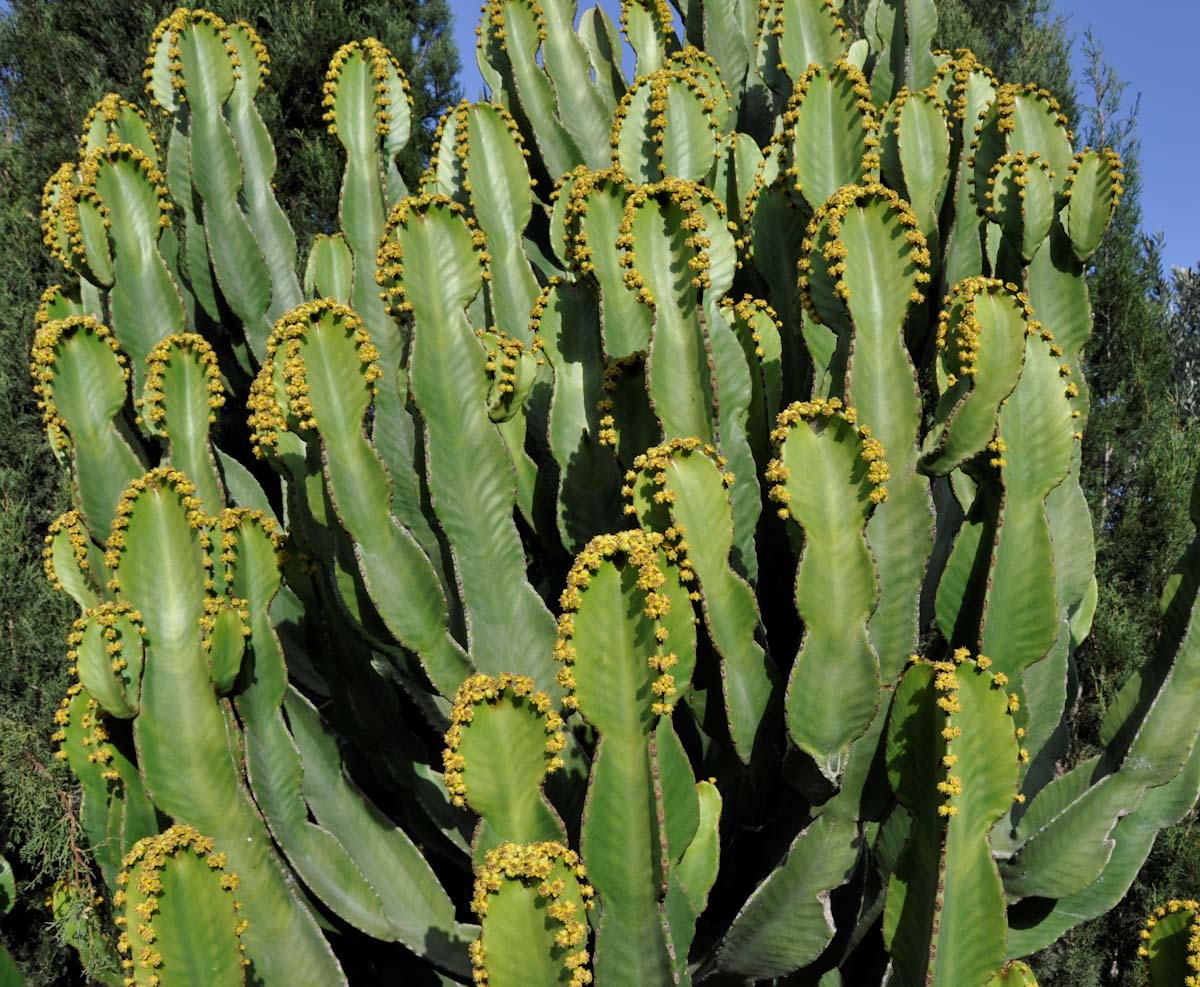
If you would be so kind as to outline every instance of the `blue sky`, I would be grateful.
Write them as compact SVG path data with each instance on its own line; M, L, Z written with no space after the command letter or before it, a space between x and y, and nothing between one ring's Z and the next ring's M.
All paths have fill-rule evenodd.
M1141 4L1139 15L1131 15L1130 4L1116 0L1055 0L1055 8L1068 17L1071 30L1076 36L1075 56L1077 80L1082 57L1080 41L1089 26L1103 46L1105 58L1128 84L1127 96L1131 100L1140 94L1142 103L1137 121L1141 147L1142 188L1141 201L1146 232L1164 231L1166 238L1164 259L1167 265L1190 266L1200 262L1200 112L1197 108L1198 89L1192 63L1196 38L1200 35L1200 5L1191 0Z
M1077 82L1082 61L1081 40L1089 26L1104 49L1105 58L1128 84L1127 99L1129 105L1138 94L1142 97L1137 129L1141 142L1142 204L1145 231L1165 233L1165 264L1185 267L1200 263L1200 110L1196 99L1200 94L1192 61L1200 31L1200 3L1190 0L1140 3L1140 14L1132 14L1128 0L1054 0L1054 10L1066 16L1076 42L1074 50ZM449 0L456 17L455 35L462 55L464 93L473 99L481 94L482 84L475 61L474 29L479 17L480 0ZM619 10L619 0L601 0L613 15Z

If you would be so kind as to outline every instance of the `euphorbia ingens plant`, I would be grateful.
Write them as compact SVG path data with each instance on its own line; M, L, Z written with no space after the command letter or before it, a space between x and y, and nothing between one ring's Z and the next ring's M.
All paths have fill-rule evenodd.
M1049 92L998 81L969 51L931 52L932 0L874 0L863 39L850 38L833 0L694 0L678 34L665 2L625 0L620 24L637 66L627 79L619 30L598 7L579 13L573 0L489 0L479 33L479 64L494 99L448 110L420 187L406 188L394 163L412 125L406 79L374 38L336 52L325 85L326 121L346 153L340 232L316 238L303 265L271 185L275 154L254 102L268 75L266 50L250 27L180 8L154 32L146 67L150 113L110 96L88 114L79 152L47 184L42 225L64 280L45 292L32 368L53 449L71 474L74 508L49 529L46 572L81 607L68 657L79 678L61 705L57 740L83 791L81 819L113 909L90 913L114 944L107 982L327 984L401 976L432 983L658 985L691 983L878 982L964 986L1033 982L1024 958L1121 899L1160 829L1197 801L1200 549L1193 548L1167 587L1161 649L1109 708L1098 756L1064 771L1077 656L1097 604L1091 525L1079 482L1079 449L1089 410L1080 357L1092 327L1084 269L1122 195L1121 162L1108 150L1079 150Z

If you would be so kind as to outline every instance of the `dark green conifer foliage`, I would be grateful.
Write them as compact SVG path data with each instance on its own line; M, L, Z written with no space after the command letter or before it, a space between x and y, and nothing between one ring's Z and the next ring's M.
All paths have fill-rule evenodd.
M1192 268L1175 268L1166 289L1169 315L1168 328L1175 357L1175 374L1173 384L1173 399L1182 417L1195 421L1200 418L1200 265Z

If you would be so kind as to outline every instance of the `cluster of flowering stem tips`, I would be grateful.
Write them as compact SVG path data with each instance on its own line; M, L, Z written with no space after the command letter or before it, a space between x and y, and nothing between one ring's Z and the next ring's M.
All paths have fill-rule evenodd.
M45 535L45 574L79 606L65 649L72 682L55 717L54 743L82 790L79 819L102 890L64 926L130 985L345 983L365 936L379 976L508 987L773 983L824 976L945 987L1034 982L1025 958L1120 901L1160 830L1187 813L1200 792L1194 697L1200 685L1200 541L1167 584L1158 652L1110 709L1097 756L1064 773L1077 660L1098 603L1091 526L1078 475L1089 401L1080 359L1092 327L1085 269L1124 193L1120 159L1109 150L1079 150L1051 93L998 80L970 51L933 51L934 0L871 1L864 38L852 38L834 0L696 0L681 25L664 0L624 0L619 24L570 0L486 0L477 51L490 98L446 110L424 174L407 183L397 163L415 123L402 64L374 37L332 52L321 96L327 135L345 151L338 231L318 236L304 259L274 191L275 151L255 101L271 75L265 42L247 25L181 7L153 32L145 68L148 110L110 95L86 114L79 150L44 186L41 232L62 276L42 295L30 368L48 438L74 499ZM1152 973L1174 962L1163 929L1196 910L1186 902L1156 915L1142 938ZM1196 964L1195 924L1180 963Z

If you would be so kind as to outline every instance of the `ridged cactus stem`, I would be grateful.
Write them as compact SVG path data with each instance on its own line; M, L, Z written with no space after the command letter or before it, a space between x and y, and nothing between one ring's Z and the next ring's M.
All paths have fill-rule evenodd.
M229 25L230 39L237 53L239 73L226 107L228 125L242 162L246 218L266 262L272 290L266 317L273 321L303 300L296 272L296 247L295 236L274 194L274 180L277 161L273 144L255 101L255 96L263 89L270 74L270 59L265 46L254 29L247 23L241 21Z
M396 168L396 157L410 139L412 102L409 84L393 55L374 37L345 44L331 59L323 90L326 123L347 154L339 205L343 244L350 256L351 269L336 279L322 278L320 288L326 295L352 307L367 328L378 350L384 384L378 388L371 438L392 479L394 516L413 536L434 565L446 596L453 597L453 582L441 560L444 549L422 509L422 491L416 465L420 456L417 429L406 410L407 384L403 363L407 334L390 316L378 287L377 253L389 211L408 192ZM331 280L341 282L344 290L336 294ZM452 621L461 619L452 603ZM321 261L314 247L313 260Z
M81 164L80 196L94 196L104 219L112 260L112 280L107 302L113 328L135 367L135 376L140 384L145 361L152 346L166 333L181 331L185 325L184 305L158 244L164 229L170 226L171 207L163 177L153 160L135 145L106 145L90 152Z
M570 551L578 551L596 534L620 527L620 475L616 461L602 443L603 426L600 406L605 399L601 326L601 302L593 285L564 283L555 279L543 290L532 312L530 331L543 341L544 352L554 374L554 399L547 418L547 441L558 470L557 522L562 543Z
M466 208L486 243L487 289L491 319L497 329L528 345L532 340L528 334L529 314L541 290L521 238L532 217L533 198L523 139L515 120L502 106L484 103L472 104L464 101L443 121L423 184L424 191L445 194Z
M216 423L218 410L225 405L225 393L215 353L203 337L194 334L170 335L157 345L147 357L148 367L143 395L135 404L140 409L139 424L170 444L166 461L196 481L199 495L207 510L217 512L225 503L225 494L210 439L210 427Z
M395 316L411 319L412 337L409 370L412 397L425 428L426 468L434 511L450 543L466 617L469 649L477 670L488 675L508 671L530 675L539 687L556 693L550 656L554 635L553 617L526 578L524 551L511 513L518 497L509 450L487 411L486 354L464 310L483 285L482 234L462 217L462 207L446 198L424 196L403 201L392 214L380 257L380 268Z
M905 674L896 692L887 738L888 775L899 800L911 817L912 832L888 884L884 929L900 984L984 984L1001 966L1005 957L1005 891L992 856L989 833L1017 796L1018 746L1011 714L1020 706L1014 694L1005 693L1006 676L989 672L987 659L972 660L963 648L949 660L931 662L918 659Z
M610 359L623 359L645 350L649 343L653 310L639 303L637 292L626 285L622 254L608 248L620 237L629 193L634 187L620 170L589 172L581 168L571 173L557 190L554 208L563 210L561 257L573 268L597 284L600 298L600 319L604 353Z
M586 912L594 906L594 890L585 880L588 873L575 852L553 841L523 844L505 843L489 851L477 872L472 908L481 919L482 934L471 947L475 983L492 987L581 987L592 982L587 945L588 929Z
M866 628L879 594L876 567L865 536L868 519L888 498L889 471L883 447L866 424L859 425L857 411L833 400L795 403L780 413L775 436L780 452L765 474L775 485L769 495L785 518L793 518L805 533L805 545L795 578L795 603L806 630L787 683L786 720L792 740L815 759L821 772L835 782L842 772L847 747L867 729L878 707L881 687L880 659Z
M810 225L800 266L800 285L810 312L837 331L837 349L829 365L828 395L855 407L860 418L887 450L890 473L887 501L880 504L867 525L867 539L879 570L880 604L870 619L870 634L881 659L881 671L885 680L898 674L902 656L915 648L918 634L917 600L932 546L932 506L926 482L917 473L921 402L913 361L905 346L904 325L910 310L924 301L931 257L916 214L897 194L877 184L844 187L816 212Z
M620 22L621 28L637 57L635 76L641 77L662 68L668 57L679 44L674 29L674 19L671 9L664 0L622 0Z
M578 710L601 735L591 767L588 802L582 825L582 853L601 901L595 960L599 980L628 977L639 983L676 983L665 903L672 865L690 842L699 818L693 816L690 833L686 831L687 795L696 814L695 795L690 770L667 716L689 681L695 659L690 617L678 618L687 608L687 592L660 550L664 539L637 529L594 539L577 558L564 591L556 655L564 663L559 682L570 691L565 705ZM681 808L662 802L668 792L685 797ZM687 775L685 791L673 784L680 773ZM675 627L663 622L674 611Z
M243 903L235 897L239 887L239 874L229 869L227 853L214 850L214 841L189 826L175 825L160 834L140 840L123 860L125 869L117 879L121 889L114 896L113 905L123 911L115 920L123 930L119 942L128 987L159 987L163 984L227 987L243 984L249 960L244 957L245 946L240 940L250 921L242 916Z
M242 323L245 339L256 359L262 360L271 325L268 316L272 292L270 269L238 200L245 183L241 154L223 110L241 77L239 49L226 22L208 11L179 8L156 27L147 63L148 89L163 112L174 115L180 148L174 147L180 181L172 184L174 197L186 201L193 188L201 203L201 218L215 276L222 295ZM193 253L192 276L203 261ZM185 165L189 176L186 187L182 180ZM190 236L200 232L193 227Z
M134 759L132 742L127 726L106 715L99 702L76 680L69 688L54 716L56 729L51 738L58 745L54 756L67 763L80 784L81 796L79 820L108 888L115 888L123 854L138 840L159 830L156 812L147 794Z
M482 817L473 841L473 852L477 862L503 842L530 843L565 839L565 827L541 790L546 776L564 765L560 755L567 745L561 716L552 710L548 694L535 690L533 680L526 677L474 675L464 681L457 693L443 758L446 771L446 784L455 806L468 805Z
M340 200L340 216L344 234L354 259L355 272L352 305L377 336L396 331L388 322L375 285L376 254L390 208L407 192L395 179L389 184L388 177L394 169L393 157L406 144L410 127L411 99L407 81L390 52L373 37L341 46L331 61L324 86L324 103L329 132L335 135L347 153Z
M980 235L983 218L976 207L972 147L976 121L994 99L998 84L991 72L969 50L961 50L936 71L933 87L949 110L951 144L950 153L951 180L946 195L954 204L953 211L947 210L938 240L941 244L940 257L942 274L938 288L939 295L945 295L953 285L969 277L984 274Z
M700 612L708 636L720 662L719 675L724 696L728 730L739 758L748 763L761 732L770 724L764 722L779 685L779 673L757 638L761 619L751 586L733 568L734 523L727 490L735 480L713 447L692 436L653 447L635 459L625 479L630 511L645 529L660 532L669 542L668 550L677 553L684 576Z
M215 695L200 625L213 580L212 535L191 483L182 474L164 467L134 481L118 505L108 545L108 565L114 575L109 587L144 616L146 653L139 714L134 723L139 768L157 808L214 836L229 853L232 865L243 877L243 898L256 917L255 930L247 935L247 950L258 974L268 981L318 975L327 983L342 983L343 977L311 917L304 910L283 875L259 815L241 781L230 742L226 710ZM291 945L285 954L274 947L285 936Z
M733 517L733 566L756 586L760 572L756 535L763 512L763 485L759 478L772 457L769 435L773 422L771 417L781 405L782 365L781 321L768 303L745 295L738 303L723 298L718 308L719 315L707 323L716 372L718 391L722 398L720 429L722 448L734 477L729 490Z
M713 247L722 243L715 226L722 220L715 202L702 186L671 179L656 185L641 186L629 195L617 243L624 252L621 263L627 268L626 284L638 292L639 301L654 309L646 371L648 392L665 437L695 436L712 443L716 433L715 385L703 327L701 292L713 286L710 274ZM691 271L691 277L680 277L679 270Z
M541 171L550 181L585 161L585 156L556 110L556 97L552 82L538 63L537 53L548 32L541 4L533 0L487 0L478 34L478 51L480 67L491 87L504 95L507 106L539 153Z
M121 414L128 392L130 373L128 362L110 329L88 316L71 316L44 324L35 336L30 367L51 446L57 455L68 454L81 511L95 540L102 541L125 486L145 470Z
M1140 934L1141 943L1137 954L1144 959L1146 973L1151 987L1197 987L1200 981L1200 902L1174 899L1155 909L1148 919Z
M242 723L248 782L272 834L309 888L336 914L377 939L398 941L450 971L466 972L465 935L455 923L453 904L419 851L403 831L387 823L344 774L340 752L329 744L316 710L289 690L283 648L272 621L271 604L281 588L282 535L272 520L256 511L235 509L223 511L213 527L221 548L221 577L232 597L244 599L249 618L246 687L234 701ZM281 713L286 695L290 733Z
M84 610L95 607L99 601L99 594L106 579L97 579L96 572L102 563L99 551L88 535L78 511L67 511L50 523L43 551L43 569L52 589L65 592Z
M315 433L326 451L323 473L336 517L359 550L355 562L383 622L397 641L417 654L436 689L449 697L470 668L465 655L450 633L445 599L432 564L409 532L394 521L390 513L391 485L390 476L361 426L375 395L382 372L371 336L352 310L326 299L301 306L281 318L268 343L267 356L251 393L252 426L256 448L281 460L296 481L303 483L308 470L306 450L298 436Z

